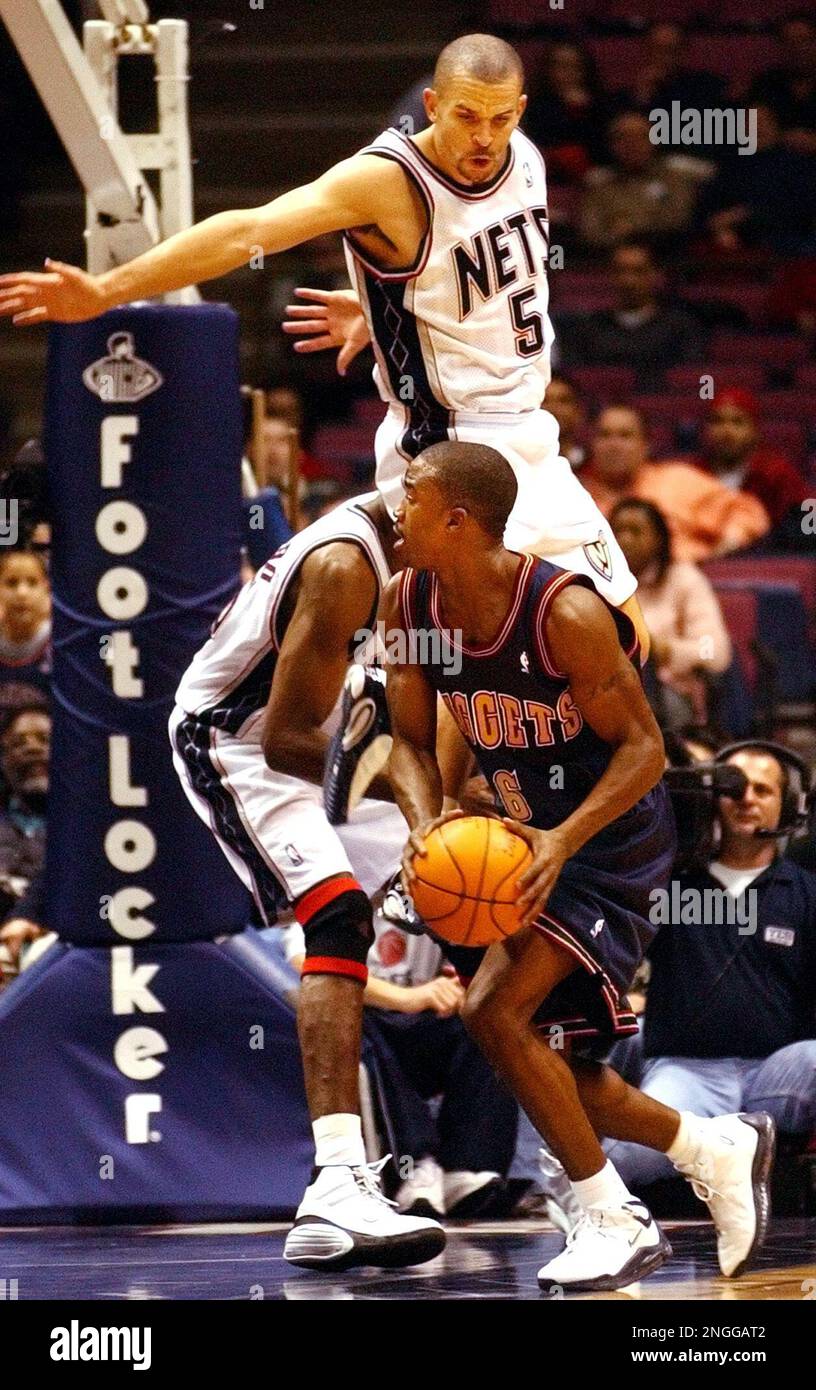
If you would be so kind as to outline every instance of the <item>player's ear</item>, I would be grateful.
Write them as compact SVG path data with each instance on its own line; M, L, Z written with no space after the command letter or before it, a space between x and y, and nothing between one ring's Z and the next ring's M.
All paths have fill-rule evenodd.
M423 101L426 113L431 123L436 120L438 101L437 93L431 88L425 88L423 91Z
M517 109L517 119L520 120L525 112L528 102L528 98L526 94L522 93L519 98Z
M468 518L469 514L466 508L462 506L458 506L451 509L448 515L446 525L449 530L459 530L464 526Z

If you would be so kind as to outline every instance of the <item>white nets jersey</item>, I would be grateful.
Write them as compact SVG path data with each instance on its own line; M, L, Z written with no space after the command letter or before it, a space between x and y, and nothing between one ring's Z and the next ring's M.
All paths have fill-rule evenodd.
M504 167L489 184L477 188L457 184L432 165L412 141L391 128L360 152L398 161L415 184L428 212L429 226L413 267L399 274L376 267L348 234L345 239L349 271L367 319L376 357L374 378L382 399L407 407L411 418L404 452L410 456L447 435L453 412L514 414L539 408L550 376L550 350L554 334L548 316L548 222L545 168L537 148L519 129L512 134Z
M372 661L376 650L375 621L379 593L391 575L375 523L363 507L377 495L369 493L339 507L294 536L280 548L242 589L214 622L209 639L194 657L176 692L176 703L185 713L214 728L249 740L258 737L285 629L282 617L287 595L307 556L325 544L345 540L358 545L367 557L377 580L377 593L367 627L373 632L369 644L350 643L349 660ZM335 711L325 725L332 728Z

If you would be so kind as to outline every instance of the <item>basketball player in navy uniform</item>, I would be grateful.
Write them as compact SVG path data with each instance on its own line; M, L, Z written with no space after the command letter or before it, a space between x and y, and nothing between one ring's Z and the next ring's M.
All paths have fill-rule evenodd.
M438 695L447 706L509 824L529 845L534 859L518 883L524 924L518 933L480 952L463 1008L466 1024L563 1165L585 1214L560 1254L538 1273L544 1289L604 1290L622 1287L657 1269L671 1250L645 1206L629 1192L600 1146L599 1137L627 1138L663 1150L707 1200L717 1228L721 1272L730 1277L748 1268L765 1234L774 1127L769 1115L732 1115L710 1120L676 1112L628 1086L610 1069L578 1051L593 1039L605 1051L613 1039L636 1029L624 995L654 929L649 919L650 893L669 878L675 850L674 822L661 777L665 760L661 735L642 691L633 623L599 596L585 577L505 548L501 540L518 491L513 470L496 451L481 445L446 443L433 446L408 466L396 522L398 562L408 566L384 590L380 613L389 642L388 698L394 738L389 770L397 799L412 830L403 863L408 888L423 838L441 820L442 783L435 755ZM413 649L428 656L425 664L410 664L409 633L423 634Z

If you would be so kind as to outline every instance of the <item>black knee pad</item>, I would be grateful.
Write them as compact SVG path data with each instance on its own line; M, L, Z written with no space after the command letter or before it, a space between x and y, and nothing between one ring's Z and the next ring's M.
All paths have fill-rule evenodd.
M367 978L366 956L374 939L373 916L370 901L358 886L343 888L304 919L298 911L304 932L306 949L303 970L304 974L322 973L344 975L365 982Z

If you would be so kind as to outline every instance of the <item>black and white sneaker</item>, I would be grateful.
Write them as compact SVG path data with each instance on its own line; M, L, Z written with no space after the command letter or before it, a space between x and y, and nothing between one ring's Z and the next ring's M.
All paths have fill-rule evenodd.
M672 1253L670 1244L646 1207L637 1198L617 1207L590 1209L568 1234L565 1249L538 1272L538 1284L544 1291L613 1291L637 1282L661 1266Z
M323 786L325 811L331 825L345 824L349 815L364 796L373 779L385 766L391 750L390 724L385 694L385 672L379 668L351 665L345 678L342 698L340 722L327 751Z
M311 1269L339 1270L356 1266L401 1267L424 1263L444 1250L446 1239L444 1229L434 1220L401 1214L380 1189L380 1175L388 1157L376 1163L352 1167L342 1165L321 1167L304 1195L284 1247L284 1258L291 1263Z
M402 883L401 871L397 870L386 887L382 904L380 910L382 917L410 935L420 936L426 933L426 924L417 912L411 896L405 890Z

